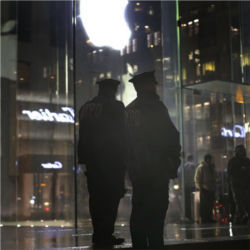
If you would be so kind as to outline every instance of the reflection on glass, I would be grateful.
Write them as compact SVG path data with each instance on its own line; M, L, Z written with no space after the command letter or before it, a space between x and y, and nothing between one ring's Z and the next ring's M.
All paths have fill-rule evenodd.
M127 4L127 0L111 0L107 1L97 0L80 0L80 15L82 19L84 27L88 35L90 40L94 45L99 47L106 46L119 50L123 49L128 42L130 35L130 31L126 22L124 12Z

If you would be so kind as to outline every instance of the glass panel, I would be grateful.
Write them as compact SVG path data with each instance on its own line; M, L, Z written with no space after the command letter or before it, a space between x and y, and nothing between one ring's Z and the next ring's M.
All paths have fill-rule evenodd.
M203 160L205 154L210 153L214 156L215 161L217 178L216 191L216 205L221 204L221 209L217 207L214 211L214 219L220 222L228 222L229 217L228 196L227 167L228 161L234 154L235 146L241 144L248 146L248 123L249 91L247 69L248 62L247 55L249 48L249 34L248 30L249 22L246 12L249 8L249 4L232 2L214 2L198 3L180 2L180 18L179 23L181 40L180 45L180 50L182 81L184 86L190 85L188 89L183 89L183 125L184 151L185 155L184 166L187 162L187 156L192 155L196 166ZM195 201L192 201L192 220L198 221L197 206ZM186 199L182 198L182 207L187 209L187 197L184 190L181 192ZM187 176L183 175L182 184L187 187Z
M2 124L1 133L4 137L1 149L1 211L2 225L16 225L15 221L20 225L71 225L74 217L73 181L74 153L74 123L72 69L72 2L68 1L40 2L28 1L14 2L2 2L3 9L2 21L1 46L2 55L1 96L1 119Z
M76 108L77 120L80 107L87 101L92 99L97 93L96 81L106 78L111 78L121 80L121 85L117 95L117 99L122 101L126 107L136 96L135 90L129 80L133 74L138 74L146 71L155 70L155 74L159 83L158 88L158 92L161 98L168 106L171 117L178 125L178 112L176 106L176 102L178 101L176 89L172 88L166 90L166 84L172 87L173 81L176 77L178 73L177 69L170 75L164 71L164 76L162 68L168 67L170 55L166 55L170 50L163 56L162 46L161 19L161 1L128 2L125 12L125 18L127 22L131 33L130 37L126 37L124 46L121 50L114 49L114 42L117 37L115 23L121 23L125 20L123 12L108 26L101 26L104 24L89 26L89 14L93 19L92 25L97 20L102 20L116 12L115 5L111 7L106 3L101 12L106 14L103 18L91 1L81 1L77 7L76 60ZM84 219L89 218L88 209L88 200L84 165L82 171L78 177L78 204L80 224L84 222ZM123 200L121 200L118 217L118 221L127 224L129 220L131 205L131 186L129 181L126 181L127 192ZM106 40L100 42L93 34L98 33L104 37L101 38L109 37L109 44ZM127 28L120 27L119 34L124 35L127 33ZM175 212L175 206L170 208L170 214ZM171 55L171 59L176 60L176 55ZM164 11L171 13L166 7ZM175 2L171 4L175 7ZM176 19L174 14L174 24ZM179 217L178 213L175 218ZM119 11L119 6L116 10Z

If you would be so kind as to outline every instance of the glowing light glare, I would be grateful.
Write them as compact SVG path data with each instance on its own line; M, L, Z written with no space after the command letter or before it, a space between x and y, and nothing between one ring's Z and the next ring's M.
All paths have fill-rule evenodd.
M47 169L62 169L63 167L62 163L58 161L53 162L55 163L48 163L50 162L46 163L43 163L41 164L42 168Z
M74 118L75 116L74 109L70 107L60 107L62 108L60 109L66 113L61 113L51 112L51 111L47 109L31 110L22 110L22 114L28 116L30 120L42 121L51 122L70 123L74 123Z
M35 200L31 199L30 202L31 205L34 205L35 204Z
M240 125L234 125L233 129L228 129L224 127L221 128L221 135L224 137L228 137L241 138L245 138L246 136L246 132L245 127L244 127Z
M128 43L131 33L125 20L124 14L125 8L128 2L127 0L82 0L80 2L80 16L82 20L85 29L88 35L90 40L94 45L99 47L104 46L108 46L113 48L119 50L123 49Z

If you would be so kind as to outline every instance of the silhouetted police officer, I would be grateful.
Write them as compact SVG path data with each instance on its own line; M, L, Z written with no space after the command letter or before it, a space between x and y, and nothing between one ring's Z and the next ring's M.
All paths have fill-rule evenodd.
M163 237L165 216L168 206L169 179L177 177L177 169L180 162L180 151L179 134L169 117L168 110L160 100L156 92L156 81L154 76L154 72L146 72L133 77L130 81L133 83L138 97L130 104L126 107L126 125L128 130L130 151L129 162L129 173L133 188L132 207L132 211L130 221L130 227L133 247L142 249L149 248L162 248L164 245Z
M98 96L83 105L80 110L79 115L80 124L78 149L79 163L86 164L87 172L86 172L89 195L89 208L93 226L93 235L92 239L94 244L98 246L109 246L123 243L124 239L113 237L114 225L116 219L119 202L124 193L124 177L125 173L124 162L124 114L125 108L123 104L115 99L115 97L119 81L111 79L106 79L98 82L99 88Z
M237 224L246 224L248 220L249 214L249 210L250 188L250 159L246 157L246 151L244 145L238 145L235 149L235 156L229 160L228 166L228 170L229 192L231 193L235 208L235 212L233 222Z

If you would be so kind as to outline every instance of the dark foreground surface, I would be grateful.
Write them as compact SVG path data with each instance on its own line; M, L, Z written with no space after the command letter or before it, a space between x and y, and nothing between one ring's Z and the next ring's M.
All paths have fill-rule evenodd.
M250 226L232 226L228 224L221 225L217 224L202 225L196 224L170 224L166 226L165 235L165 249L200 249L204 250L211 249L235 249L239 250L244 249L250 249ZM55 226L51 225L39 226L32 227L19 225L17 226L7 226L3 225L1 228L1 250L25 249L93 249L91 242L91 226L87 224L83 227L78 229L77 232L71 227L65 227ZM124 244L115 248L131 248L131 244L128 225L127 225L121 223L116 226L116 234L126 239Z

